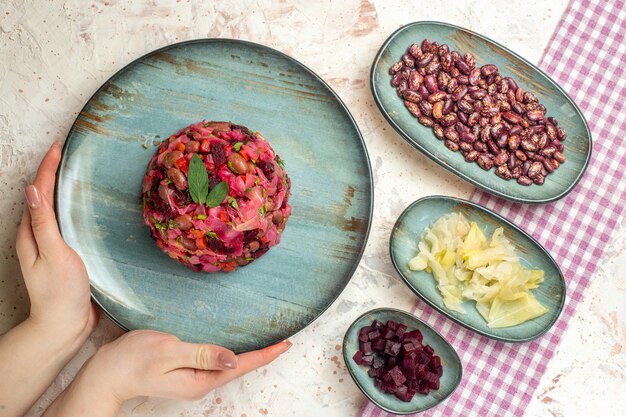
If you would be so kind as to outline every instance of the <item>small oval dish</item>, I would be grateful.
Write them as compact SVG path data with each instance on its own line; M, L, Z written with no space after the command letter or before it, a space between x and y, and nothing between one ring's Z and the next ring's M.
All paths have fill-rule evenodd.
M413 292L431 306L449 318L463 326L480 334L496 340L507 342L526 342L538 337L550 329L560 315L565 299L565 282L562 272L550 254L535 239L507 220L488 209L466 200L442 196L429 196L416 201L404 210L393 227L390 240L390 252L393 265L404 281ZM545 272L544 281L532 291L539 302L548 308L548 312L539 317L516 326L501 328L490 328L476 309L474 301L464 301L465 314L446 309L434 278L430 273L423 271L411 271L408 266L409 260L417 255L419 241L425 229L442 216L454 212L462 213L471 222L476 222L486 235L491 235L496 228L502 227L505 235L513 244L523 266L530 269L540 269Z
M443 167L465 180L491 193L513 201L528 203L545 203L562 198L573 189L582 176L588 164L592 148L591 136L587 123L578 107L566 93L545 73L525 59L503 46L479 34L451 24L425 21L408 24L395 31L383 44L372 64L370 79L372 93L379 110L395 130L410 144ZM522 186L514 180L507 181L495 175L493 170L486 172L475 163L467 163L460 152L452 152L434 136L432 129L421 125L407 110L391 84L390 67L399 60L411 44L420 42L425 38L446 44L462 53L470 52L475 56L477 65L496 64L503 76L512 76L524 90L533 92L542 104L546 105L548 115L556 118L567 134L564 151L566 162L547 178L543 185Z
M366 397L378 407L390 413L401 415L418 413L434 407L445 400L458 386L462 378L462 367L460 359L453 347L436 331L413 315L400 310L388 308L382 308L368 311L354 321L348 329L344 337L343 346L343 353L344 361L353 380ZM374 319L385 323L390 320L405 324L410 330L417 329L423 334L423 343L431 346L434 350L436 355L440 357L443 368L443 374L440 381L440 388L425 395L416 394L410 402L403 402L393 395L384 392L374 385L374 379L368 375L367 367L356 364L352 357L359 349L359 331L362 327L370 325Z

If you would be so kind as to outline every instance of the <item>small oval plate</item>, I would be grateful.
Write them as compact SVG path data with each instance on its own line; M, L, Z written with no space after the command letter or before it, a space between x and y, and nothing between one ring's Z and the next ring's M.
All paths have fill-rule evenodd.
M556 321L563 307L565 296L565 282L562 272L550 254L535 239L507 220L488 209L466 200L441 196L430 196L417 200L405 209L396 222L392 231L390 241L390 252L393 265L410 289L432 307L461 325L480 334L496 340L508 342L525 342L537 338L548 330ZM419 253L417 246L425 229L430 226L443 215L459 211L470 221L476 222L486 235L491 235L496 228L502 227L505 235L513 244L523 266L532 269L540 269L545 271L544 281L532 291L538 301L549 309L546 314L513 327L491 329L476 309L474 301L464 301L465 314L447 310L444 305L442 296L436 287L435 279L430 273L423 271L411 271L408 267L408 261Z
M385 41L373 62L370 79L372 92L376 103L381 112L395 130L414 147L445 168L467 181L489 192L510 200L527 203L545 203L562 198L573 189L582 176L588 164L592 147L591 134L582 113L573 101L548 75L526 60L503 46L477 33L449 24L437 22L415 22L400 28ZM460 152L453 152L446 148L442 142L436 139L431 129L421 125L407 110L391 85L390 67L398 61L412 43L420 43L424 38L448 44L451 49L474 54L478 66L490 63L496 64L503 76L511 76L527 91L532 91L548 109L548 115L556 118L567 134L564 153L567 160L561 167L547 177L543 185L522 186L514 180L507 181L495 175L493 170L486 172L475 163L466 162Z
M343 346L343 353L344 361L352 378L361 391L378 407L390 413L401 415L410 414L421 412L433 407L444 401L458 386L462 378L462 367L460 359L453 347L438 333L434 329L411 314L400 310L388 308L382 308L369 311L355 320L348 329L344 337ZM369 324L376 319L382 321L393 320L405 324L410 330L417 329L423 334L425 344L430 345L441 359L444 371L440 383L440 390L432 391L427 395L416 394L411 402L403 402L393 395L382 391L374 385L374 379L367 374L367 367L356 364L352 358L359 348L358 333L361 328Z

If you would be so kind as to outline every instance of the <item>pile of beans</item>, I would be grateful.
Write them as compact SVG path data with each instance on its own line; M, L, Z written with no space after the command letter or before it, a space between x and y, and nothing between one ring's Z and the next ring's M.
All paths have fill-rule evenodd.
M513 78L500 76L496 65L488 64L478 67L472 54L453 51L446 45L424 39L420 45L412 44L400 60L389 69L392 76L391 83L409 111L423 125L432 128L436 137L442 141L449 150L461 152L467 162L475 162L482 168L488 171L495 166L495 174L506 180L515 179L520 185L543 184L546 176L555 171L565 160L563 142L567 135L554 118L546 116L547 109L532 92L524 91Z

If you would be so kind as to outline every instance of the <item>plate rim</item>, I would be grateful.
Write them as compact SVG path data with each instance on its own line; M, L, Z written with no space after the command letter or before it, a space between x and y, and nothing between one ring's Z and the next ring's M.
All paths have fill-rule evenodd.
M143 60L151 56L168 50L193 44L233 43L268 51L275 54L293 64L301 68L325 87L348 117L356 132L364 153L364 158L367 168L367 176L370 185L368 206L367 227L363 235L363 242L354 263L342 285L324 308L320 310L298 330L286 337L293 337L308 327L324 314L338 299L352 279L359 266L368 243L372 224L374 208L375 185L369 153L361 129L349 109L340 97L326 81L302 62L281 51L266 45L241 39L213 37L191 39L166 45L150 51L132 60L116 71L103 82L86 101L74 119L63 143L61 157L58 168L55 174L54 200L53 205L54 210L57 215L59 232L63 237L58 205L60 189L60 175L67 161L69 145L75 132L77 123L86 108L99 93L114 79ZM94 294L94 288L90 280L90 298L110 320L125 332L131 330L105 308ZM267 343L266 347L284 340L281 336ZM242 354L251 350L237 351Z
M409 415L423 412L433 408L439 405L449 398L456 390L459 386L463 378L463 365L460 356L452 344L437 330L414 314L403 310L391 307L377 307L362 314L353 321L348 327L344 334L342 342L342 353L344 361L349 374L355 384L364 395L374 404L386 412L398 415ZM345 348L349 333L359 320L371 314L379 313L380 312L390 312L397 314L408 316L430 329L442 339L450 348L456 359L459 366L459 372L452 389L447 395L431 406L426 408L409 411L400 411L391 409L381 404L371 396L367 390L363 388L357 378L354 374L351 366L348 366L348 361L353 358L347 353Z
M397 273L409 289L422 300L436 311L456 323L477 334L497 341L511 343L525 343L536 339L542 336L550 330L556 323L560 317L567 297L567 287L563 273L559 265L543 245L539 243L536 239L521 228L497 213L485 207L471 201L455 197L440 195L432 195L418 199L406 207L395 222L390 234L389 243L389 252L392 264ZM457 203L467 204L480 211L492 216L497 220L518 231L528 238L538 246L556 267L563 294L554 319L539 332L531 336L522 338L517 338L495 335L485 331L475 328L470 324L453 316L444 309L439 307L412 284L402 272L394 255L393 245L394 237L402 221L409 211L426 200L450 200Z
M530 62L520 55L501 44L481 34L460 26L444 22L426 20L412 22L404 25L397 29L385 40L376 54L370 69L370 87L374 100L379 111L396 132L413 147L445 169L467 182L489 193L514 202L529 204L544 204L556 201L566 196L576 187L584 175L590 162L593 146L593 138L588 123L581 110L576 103L563 88L538 66ZM445 163L421 145L421 141L414 139L401 128L389 115L382 105L374 79L376 68L385 50L398 34L410 27L426 24L432 24L447 27L466 32L483 40L496 45L544 76L557 90L561 92L572 105L583 123L589 143L588 151L581 169L572 183L562 192L549 198L534 199L517 197L498 191L487 185L475 180L463 172Z

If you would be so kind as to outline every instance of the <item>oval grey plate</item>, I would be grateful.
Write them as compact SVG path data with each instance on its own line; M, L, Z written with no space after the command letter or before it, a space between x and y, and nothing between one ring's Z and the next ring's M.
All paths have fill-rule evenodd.
M174 334L186 341L219 344L238 352L261 348L289 337L317 318L340 294L355 270L367 240L372 213L373 195L370 163L360 132L349 112L327 84L301 63L274 49L244 41L225 39L206 39L170 45L138 59L110 78L92 97L77 118L67 138L58 177L56 197L60 228L66 241L80 253L89 271L93 298L113 320L125 329L150 328ZM152 143L202 119L232 121L262 133L286 162L286 170L292 180L292 213L279 245L254 262L231 273L197 273L173 261L156 246L143 222L140 191L147 164L156 149Z
M537 338L548 330L556 321L563 307L565 296L565 282L561 271L553 258L535 239L507 220L488 209L466 200L441 196L429 196L416 201L404 210L393 227L390 240L390 252L393 265L410 289L432 307L461 325L480 334L496 340L511 342L524 342ZM442 297L436 286L435 278L429 273L424 271L411 271L408 267L408 261L419 253L417 246L425 229L442 216L454 212L460 212L470 221L476 222L486 235L491 235L496 228L503 227L505 236L512 242L523 265L528 268L545 270L544 280L538 288L531 290L538 301L548 308L548 312L542 316L513 327L492 329L488 327L486 322L476 309L474 301L464 301L465 314L447 310L444 305Z
M377 105L383 115L397 132L414 147L446 169L486 191L510 200L527 203L546 203L563 197L574 188L582 176L588 164L592 148L591 134L582 113L572 100L548 75L526 60L505 47L479 34L451 24L436 22L415 22L402 27L393 33L382 46L373 62L370 79L372 92ZM467 163L460 152L453 152L446 148L443 143L434 136L431 129L421 125L406 109L390 83L389 68L398 61L412 43L420 43L424 38L448 44L451 49L475 54L477 65L496 64L503 76L511 76L527 91L532 91L548 109L548 115L556 118L568 135L564 142L567 161L558 169L547 177L543 185L522 186L514 180L507 181L495 175L493 169L487 173L475 163Z
M453 347L438 333L431 327L413 315L397 309L387 308L379 308L365 313L354 321L347 330L343 342L343 353L344 361L352 378L361 391L375 404L380 408L391 413L403 415L421 412L433 407L444 401L458 386L462 378L462 367L460 359ZM374 379L367 374L367 367L356 364L352 358L359 348L358 334L361 328L370 324L376 319L384 323L388 320L393 320L406 325L411 330L418 329L423 335L423 343L430 345L441 359L444 371L440 381L440 390L432 391L427 395L416 394L411 402L403 402L393 395L382 391L374 385Z

